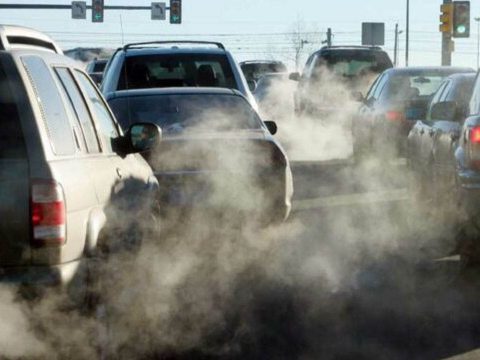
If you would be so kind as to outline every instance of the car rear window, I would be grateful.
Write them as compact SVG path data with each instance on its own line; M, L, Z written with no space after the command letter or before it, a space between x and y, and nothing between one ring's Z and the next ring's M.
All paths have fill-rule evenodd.
M186 86L209 87L221 87L238 89L228 58L224 55L214 54L202 54L194 53L192 54L162 54L135 56L131 56L127 57L122 73L119 84L119 89L134 89L164 87L182 87Z
M165 133L172 133L181 132L186 129L224 131L243 129L261 129L261 122L258 116L247 101L240 97L232 95L199 94L186 94L184 95L153 95L124 97L110 100L109 104L122 127L126 129L134 122L152 122L160 126Z
M24 140L20 122L18 108L14 98L4 69L0 62L0 159L17 159L26 157L25 143Z
M272 73L287 72L286 66L282 63L271 62L273 63L254 63L244 64L240 66L244 74L247 79L252 79L257 80L263 75L268 73Z
M393 66L389 58L385 53L377 51L353 50L342 50L340 51L329 51L321 54L318 61L315 66L317 68L325 65L338 75L345 76L355 76L370 72L380 73Z
M421 75L420 74L414 75L394 75L389 79L381 96L393 100L403 100L412 99L420 97L431 97L437 90L440 86L443 80L448 74L443 76L438 74L432 75L427 74Z

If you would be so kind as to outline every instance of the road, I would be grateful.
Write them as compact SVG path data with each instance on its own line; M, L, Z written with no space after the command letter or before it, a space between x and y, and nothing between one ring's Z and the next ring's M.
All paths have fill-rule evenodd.
M452 252L452 231L424 216L408 193L405 163L401 161L380 164L373 162L356 167L348 160L317 163L293 163L296 192L292 216L287 223L260 231L242 231L238 237L219 225L190 229L187 243L179 236L163 242L160 253L148 252L138 262L121 258L114 268L119 277L124 277L121 290L115 287L115 278L109 279L106 291L112 294L112 304L108 310L111 319L109 332L101 330L93 338L100 338L121 359L446 359L476 359L480 345L479 269L464 270ZM52 316L50 303L33 310L33 319L44 328L42 337L61 358L89 358L97 350L85 351L92 329L91 321L81 326L78 315L63 311ZM66 325L73 317L78 325L74 337L65 337ZM146 274L154 274L150 280Z
M266 251L260 245L261 261L249 261L234 276L230 273L228 293L216 302L209 314L217 321L207 322L199 341L183 349L173 347L168 352L152 350L145 358L175 359L449 359L472 359L480 347L480 319L478 269L463 270L458 259L452 252L452 234L448 228L432 222L418 210L406 189L407 184L405 163L400 161L380 165L374 162L356 168L349 160L323 163L297 163L293 165L296 190L294 211L287 225L273 231L275 245ZM178 321L201 327L203 317L193 316L186 310L185 318L179 317ZM202 305L201 296L192 302L194 307ZM213 294L219 289L210 284ZM182 330L190 335L191 328Z

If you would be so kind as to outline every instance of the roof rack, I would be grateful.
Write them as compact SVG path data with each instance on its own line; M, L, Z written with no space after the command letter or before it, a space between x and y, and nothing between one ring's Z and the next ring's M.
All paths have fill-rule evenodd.
M25 47L34 47L45 50L51 51L58 54L64 54L60 48L48 35L33 29L25 27L10 25L0 25L0 50L8 50Z
M248 60L240 62L240 64L244 64L259 63L270 63L281 64L282 62L283 61L275 60Z
M323 46L321 49L321 50L326 49L330 49L347 48L362 49L366 49L381 50L383 49L379 46L369 45L337 45L335 46Z
M178 41L159 41L145 42L126 44L123 48L123 50L127 50L134 47L141 47L145 45L152 45L173 44L195 44L210 45L214 45L223 50L225 50L225 48L223 44L218 42L202 41L195 41L182 40Z

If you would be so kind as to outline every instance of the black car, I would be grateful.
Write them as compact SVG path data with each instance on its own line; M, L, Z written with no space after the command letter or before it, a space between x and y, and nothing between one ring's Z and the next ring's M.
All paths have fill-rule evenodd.
M448 67L410 67L408 68L396 68L387 70L377 78L365 97L359 96L361 104L356 116L352 121L353 147L355 159L359 159L363 154L372 152L388 157L401 156L405 154L406 139L415 121L423 119L427 116L428 106L433 96L445 78L456 73L473 73L472 69L468 68Z
M236 90L216 88L171 88L169 89L156 89L117 91L109 95L108 102L124 128L129 128L130 124L138 120L155 123L162 128L163 140L155 151L145 155L159 180L163 205L175 208L197 208L235 210L235 213L245 213L267 222L285 220L290 212L293 190L292 175L288 159L282 147L272 136L277 130L274 122L263 122L245 97Z
M454 155L463 122L469 112L469 103L472 93L476 75L472 74L458 74L452 75L445 79L433 97L424 120L418 120L409 133L407 143L407 158L409 166L415 179L415 186L422 198L441 200L448 196L450 190L454 188L455 182L455 159Z
M290 78L299 82L297 90L294 97L295 101L295 111L297 115L316 115L323 112L325 108L329 108L331 105L329 101L322 100L324 91L318 89L324 89L326 84L333 82L337 85L342 84L351 91L365 91L370 86L371 82L376 77L385 70L394 67L387 53L379 47L357 46L332 46L322 48L311 55L306 62L302 75L295 73L290 74Z

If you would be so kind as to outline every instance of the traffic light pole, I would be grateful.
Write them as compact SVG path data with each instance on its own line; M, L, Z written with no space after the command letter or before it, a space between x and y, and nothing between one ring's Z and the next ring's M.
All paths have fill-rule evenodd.
M451 32L442 32L442 57L441 62L442 66L451 66L452 62L452 36ZM451 4L453 0L443 0L443 4Z
M62 4L0 4L0 9L31 9L46 10L50 10L55 9L53 10L61 9L70 10L72 7L71 3L67 5ZM105 5L103 9L110 10L151 10L151 6L117 6ZM88 9L92 9L92 5L87 5L86 8ZM165 9L169 10L169 6Z

